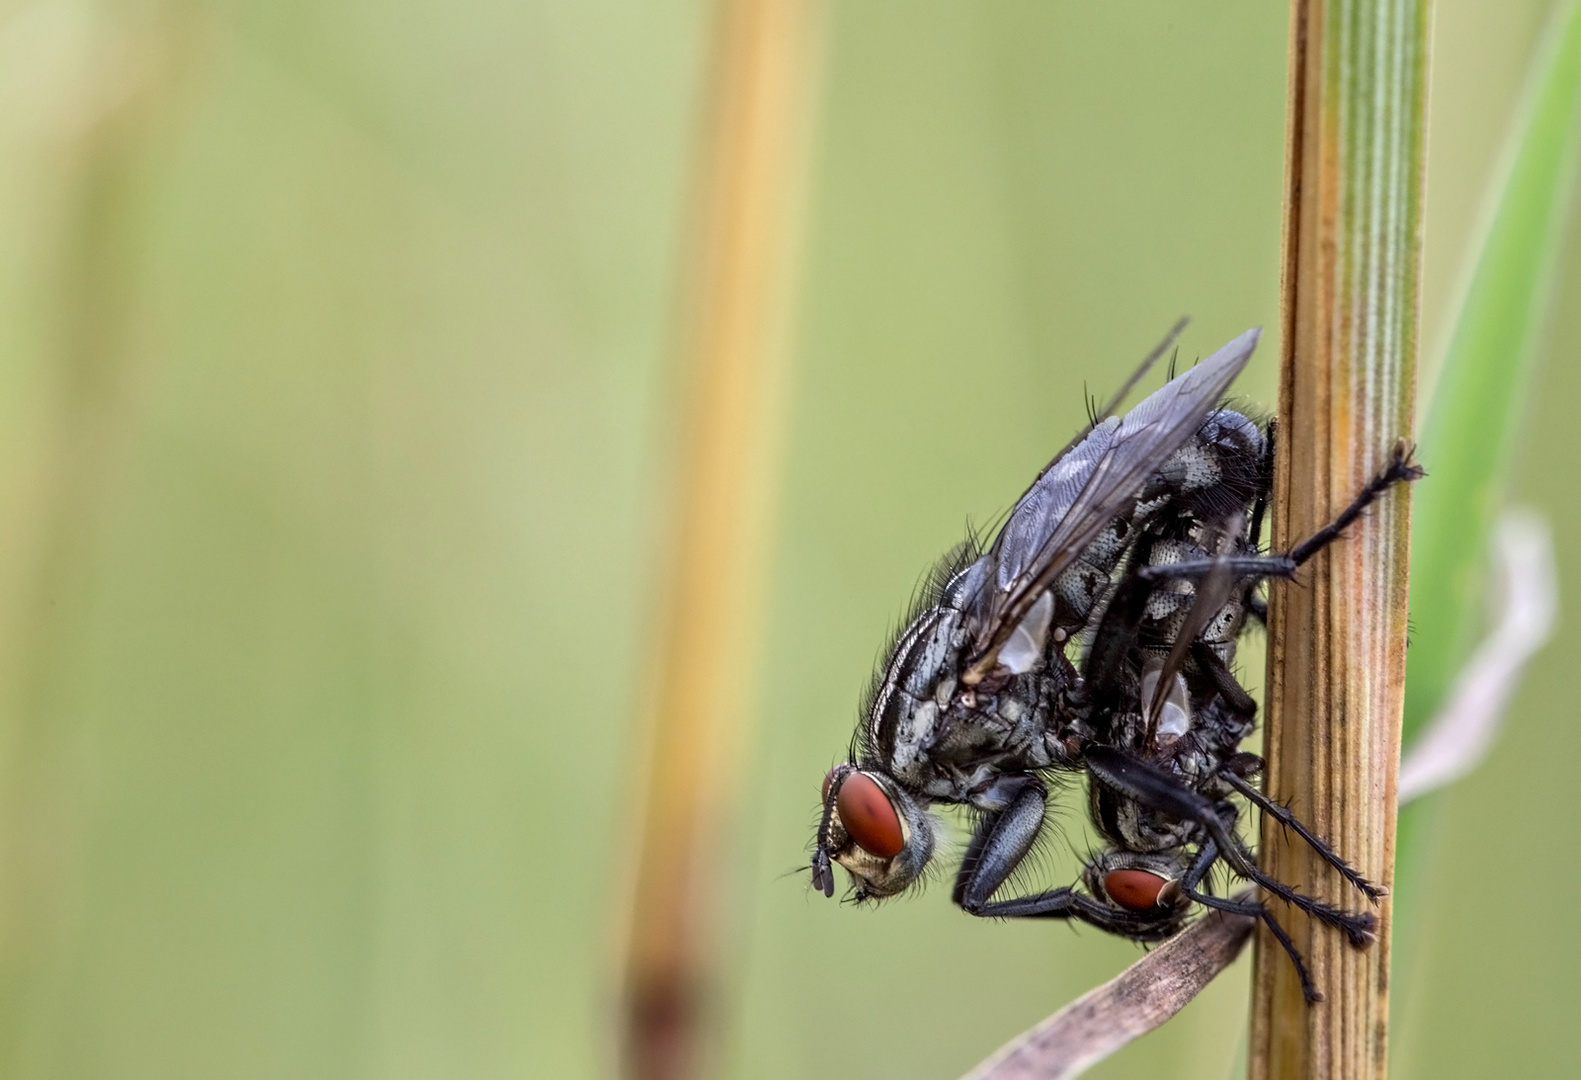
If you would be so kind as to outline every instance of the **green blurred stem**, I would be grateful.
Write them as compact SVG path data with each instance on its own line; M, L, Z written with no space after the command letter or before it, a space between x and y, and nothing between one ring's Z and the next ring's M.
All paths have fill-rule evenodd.
M1500 166L1489 187L1483 222L1460 302L1453 307L1454 327L1423 429L1419 456L1430 477L1416 489L1413 512L1411 613L1414 632L1408 659L1403 727L1406 744L1433 718L1483 623L1482 585L1490 530L1503 501L1531 402L1543 332L1554 297L1558 254L1573 200L1581 138L1581 7L1573 0L1561 0L1554 8L1539 41L1523 95L1512 120ZM1395 885L1395 984L1397 997L1407 990L1417 942L1412 908L1435 859L1439 797L1428 797L1401 811L1399 823Z
M1500 507L1530 401L1540 337L1553 296L1555 265L1575 186L1581 92L1581 10L1573 0L1557 4L1546 29L1491 192L1489 212L1422 433L1419 457L1432 477L1414 492L1411 568L1414 633L1408 663L1404 731L1407 742L1431 718L1481 626L1481 581L1490 527Z

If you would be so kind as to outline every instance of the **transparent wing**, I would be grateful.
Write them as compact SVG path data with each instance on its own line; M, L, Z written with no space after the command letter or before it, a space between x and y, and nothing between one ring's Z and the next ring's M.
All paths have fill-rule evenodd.
M1189 323L1189 318L1181 317L1160 342L1150 352L1105 405L1094 410L1090 424L1082 430L1065 446L1054 457L1033 482L1033 488L1046 473L1080 445L1097 427L1110 417L1119 405L1170 347Z
M1249 359L1261 334L1255 327L1232 340L1183 375L1165 384L1123 417L1107 419L1041 475L1014 508L989 553L988 587L982 597L968 681L976 683L994 667L998 651L1039 597L1116 515L1128 508L1151 472L1198 430Z

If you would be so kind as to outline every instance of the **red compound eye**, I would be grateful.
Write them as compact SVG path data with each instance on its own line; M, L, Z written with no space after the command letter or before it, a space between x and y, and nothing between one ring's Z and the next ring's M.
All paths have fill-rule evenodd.
M1125 908L1135 911L1145 911L1158 905L1160 893L1167 883L1166 879L1150 872L1136 869L1117 869L1107 873L1103 878L1104 889L1114 902Z
M852 772L844 779L836 799L836 805L842 825L857 844L871 854L884 859L900 853L904 843L899 819L892 804L876 781L861 772Z

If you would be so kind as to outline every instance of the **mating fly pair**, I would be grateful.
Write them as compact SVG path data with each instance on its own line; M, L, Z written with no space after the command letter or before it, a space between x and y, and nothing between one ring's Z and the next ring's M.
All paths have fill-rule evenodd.
M1036 477L986 551L969 541L943 560L888 653L859 723L849 760L827 773L812 865L813 885L832 897L834 861L851 873L856 901L894 896L919 882L941 841L933 805L969 806L978 820L954 885L953 900L971 914L992 917L1075 918L1136 941L1157 941L1177 933L1196 904L1261 918L1292 958L1309 1001L1319 997L1299 954L1267 906L1213 896L1202 884L1217 863L1341 931L1358 947L1371 940L1375 917L1330 906L1263 874L1237 830L1236 794L1291 828L1371 901L1383 894L1251 782L1263 762L1238 748L1253 728L1255 703L1232 674L1236 644L1248 617L1263 618L1259 586L1269 578L1288 578L1393 485L1421 476L1403 446L1335 521L1284 554L1261 554L1257 542L1272 484L1272 430L1218 404L1255 349L1260 330L1247 331L1119 417L1110 415L1119 396ZM1092 821L1109 846L1088 859L1082 884L1000 899L994 897L1033 849L1044 826L1050 783L1079 771L1087 775ZM1173 341L1178 325L1121 392L1121 398Z

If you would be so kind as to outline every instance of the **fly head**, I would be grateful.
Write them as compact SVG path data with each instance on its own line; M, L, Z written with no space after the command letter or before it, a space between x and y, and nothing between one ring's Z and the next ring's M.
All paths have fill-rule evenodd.
M832 768L823 782L823 804L811 868L813 886L832 898L834 890L833 863L839 863L852 876L856 886L854 897L857 901L895 896L918 881L935 850L935 825L924 808L889 777L878 771L845 764Z
M1176 930L1189 912L1190 904L1183 881L1188 869L1183 849L1177 848L1167 852L1145 853L1114 849L1096 854L1090 858L1083 872L1084 883L1094 898L1113 907L1157 921L1160 936L1166 936Z

